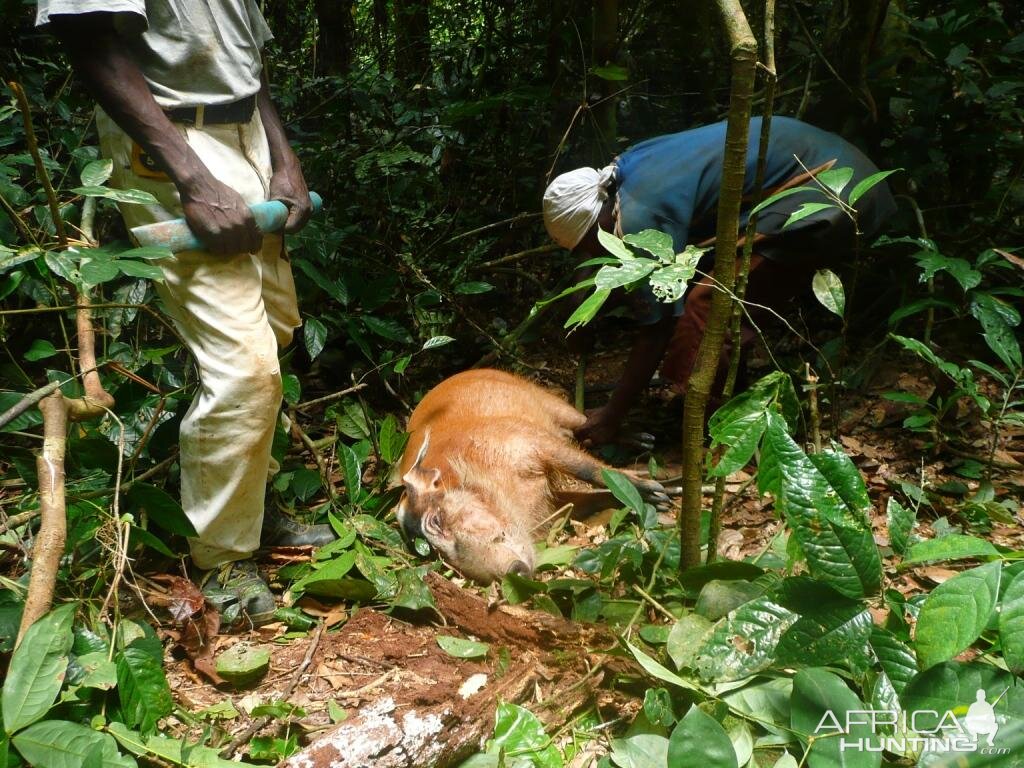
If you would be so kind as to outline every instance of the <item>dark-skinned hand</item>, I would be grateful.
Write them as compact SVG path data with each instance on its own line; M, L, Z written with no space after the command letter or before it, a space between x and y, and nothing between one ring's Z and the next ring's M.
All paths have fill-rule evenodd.
M210 175L179 188L184 216L194 234L214 254L228 256L259 251L262 245L262 235L248 206L237 192Z
M288 164L283 168L275 171L271 179L270 188L270 198L283 202L289 208L289 214L284 227L285 233L293 233L298 231L306 224L313 212L307 185L297 160Z

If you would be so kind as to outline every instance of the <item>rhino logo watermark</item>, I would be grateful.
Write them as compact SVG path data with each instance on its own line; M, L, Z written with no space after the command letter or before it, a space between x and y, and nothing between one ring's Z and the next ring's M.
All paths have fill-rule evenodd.
M845 711L842 719L829 709L825 712L814 732L814 737L839 737L841 751L889 752L905 755L927 752L975 752L992 755L1008 754L1010 749L996 747L995 740L999 727L994 708L1006 691L989 704L985 689L978 689L973 704L966 708L966 713L959 718L953 711L919 710L902 711L866 709Z

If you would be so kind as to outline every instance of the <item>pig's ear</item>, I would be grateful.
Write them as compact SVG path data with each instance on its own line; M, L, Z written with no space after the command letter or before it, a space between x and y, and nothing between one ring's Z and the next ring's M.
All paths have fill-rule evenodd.
M402 481L411 495L441 490L441 472L438 468L429 469L421 466L429 447L430 438L429 429L427 429L413 465L402 477Z

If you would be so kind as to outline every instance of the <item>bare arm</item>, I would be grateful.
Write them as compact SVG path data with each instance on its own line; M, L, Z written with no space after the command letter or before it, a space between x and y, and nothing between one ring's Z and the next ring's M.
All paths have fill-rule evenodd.
M590 413L587 422L574 432L577 439L595 446L611 442L615 439L623 421L641 393L646 388L662 360L673 332L676 320L670 316L653 325L639 329L621 378L606 405Z
M287 233L296 232L304 226L312 213L308 190L299 162L289 143L281 120L271 100L265 72L261 78L262 84L258 99L260 114L269 145L273 172L270 188L270 196L285 203L289 209L289 215L284 228Z
M114 28L111 14L97 13L72 16L56 16L51 19L52 31L63 43L75 71L97 101L116 123L153 158L168 175L179 191L186 220L199 239L214 253L234 254L258 250L263 239L248 208L238 193L215 178L189 146L155 101L137 64L126 52L126 47Z

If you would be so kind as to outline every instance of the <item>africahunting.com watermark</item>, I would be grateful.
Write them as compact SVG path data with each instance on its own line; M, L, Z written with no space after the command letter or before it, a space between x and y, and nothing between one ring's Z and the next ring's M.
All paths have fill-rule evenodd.
M866 709L835 713L829 709L824 713L814 733L817 738L831 737L840 739L840 751L887 752L906 755L928 752L975 752L991 755L1009 754L1009 748L1001 748L995 743L999 727L994 708L1000 697L990 704L987 700L985 689L978 689L975 700L959 718L953 711L941 712L927 709L903 711Z

